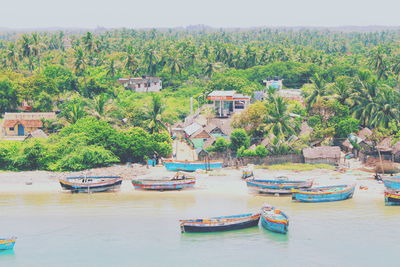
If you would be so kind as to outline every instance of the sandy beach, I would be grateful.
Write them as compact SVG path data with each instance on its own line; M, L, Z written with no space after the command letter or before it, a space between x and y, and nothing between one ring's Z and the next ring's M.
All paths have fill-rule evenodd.
M134 178L139 179L144 178L151 179L166 178L170 177L175 173L166 171L164 166L148 167L136 164L131 165L116 165L111 167L88 170L83 172L65 173L58 173L42 171L6 172L0 172L0 192L21 194L28 193L46 193L63 192L58 182L59 178L70 176L87 175L117 175L125 177L119 193L126 194L154 194L154 192L135 190L129 181ZM384 184L373 179L373 174L369 172L361 171L355 168L338 171L334 170L318 169L310 171L298 171L258 169L253 170L256 177L262 179L273 179L279 176L286 176L292 179L304 180L309 179L314 179L314 186L319 186L345 184L356 184L356 191L354 197L373 198L383 198ZM214 170L210 172L199 171L194 173L197 180L196 185L194 189L181 191L180 194L221 194L238 195L251 194L245 183L241 178L241 169L229 168L224 168L219 170ZM164 195L172 192L163 192Z

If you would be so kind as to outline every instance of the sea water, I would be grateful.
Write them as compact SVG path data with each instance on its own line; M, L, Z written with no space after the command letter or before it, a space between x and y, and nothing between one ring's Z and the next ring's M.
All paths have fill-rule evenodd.
M18 239L14 251L0 252L0 266L256 266L379 266L386 265L399 266L400 207L385 207L383 197L368 197L368 193L356 191L353 199L339 202L323 203L295 203L288 197L261 196L248 193L245 183L238 179L218 178L209 177L201 182L197 189L174 192L150 192L136 191L124 180L126 190L117 193L77 194L64 193L59 190L47 193L0 193L0 236L16 235ZM289 233L285 235L270 232L260 227L221 233L191 234L180 232L179 219L229 215L258 211L265 201L285 211L290 218Z

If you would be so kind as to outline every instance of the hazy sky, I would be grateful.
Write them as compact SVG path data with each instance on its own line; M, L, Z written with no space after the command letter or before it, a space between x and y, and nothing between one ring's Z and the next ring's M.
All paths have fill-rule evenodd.
M238 0L150 0L144 1L130 0L0 0L0 27L21 28L44 27L88 27L92 28L97 26L110 27L170 27L203 24L218 27L280 26L306 26L383 25L400 26L400 0Z

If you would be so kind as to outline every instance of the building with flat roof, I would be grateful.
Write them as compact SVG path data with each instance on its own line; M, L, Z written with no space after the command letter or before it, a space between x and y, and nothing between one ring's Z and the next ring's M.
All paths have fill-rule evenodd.
M250 97L242 94L236 93L236 91L212 91L207 97L207 99L213 101L213 103L217 118L218 117L228 117L238 111L244 110L250 103Z

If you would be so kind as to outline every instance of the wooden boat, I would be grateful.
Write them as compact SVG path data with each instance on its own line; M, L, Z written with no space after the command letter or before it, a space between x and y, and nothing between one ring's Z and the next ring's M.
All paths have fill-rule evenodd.
M309 188L313 185L313 180L304 181L294 180L288 180L287 177L277 177L277 180L270 180L250 179L246 179L246 183L248 187L255 191L259 193L278 194L291 194L293 189Z
M123 178L119 176L100 176L96 177L89 176L87 177L69 177L59 180L61 186L64 190L68 190L74 193L91 193L112 191L116 191L120 188Z
M186 188L190 188L194 186L195 184L195 177L192 176L181 172L179 172L175 174L173 178L169 179L162 179L156 180L148 179L132 180L132 183L135 189L154 190L161 190L159 191L168 190L178 190Z
M10 238L0 238L0 250L11 250L13 249L17 238L16 237L12 237Z
M180 220L180 225L182 233L187 232L196 232L200 233L209 232L225 231L242 229L257 226L261 215L260 213L252 213L248 214L245 214L229 216L217 217L206 219L198 219Z
M389 189L400 190L400 176L385 176L382 178L383 184L384 182L385 187Z
M287 233L289 224L289 219L287 215L283 212L269 205L264 205L261 210L261 225L266 229L275 232L285 234Z
M384 193L385 199L385 205L388 206L395 206L400 205L400 190L396 190L386 189Z
M355 189L355 185L338 185L334 186L319 187L308 189L292 189L292 199L296 201L303 202L325 202L345 200L351 198L352 198Z
M223 161L212 160L210 161L186 161L168 160L164 160L164 164L167 170L170 171L182 171L193 172L197 170L197 169L206 170L214 169L218 168L222 168Z

